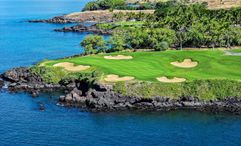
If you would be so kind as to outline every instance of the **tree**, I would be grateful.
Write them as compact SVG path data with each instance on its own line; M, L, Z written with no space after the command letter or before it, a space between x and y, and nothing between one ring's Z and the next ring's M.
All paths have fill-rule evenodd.
M80 44L83 48L84 46L85 52L85 54L92 54L97 52L101 52L105 51L105 42L103 37L98 35L88 35Z
M164 42L158 42L154 47L155 51L164 51L168 49L169 48L169 44L167 42L163 41Z
M176 32L177 41L176 43L182 50L182 46L186 47L189 46L195 47L199 46L199 47L203 46L215 48L216 47L221 47L225 46L229 47L240 44L240 36L239 34L241 30L240 28L241 24L241 8L221 9L214 9L216 10L207 9L207 5L198 3L192 4L187 5L176 1L171 1L164 3L157 3L156 8L155 14L158 22L154 24L149 22L144 24L146 27L163 28L168 28Z
M176 30L176 36L179 43L180 50L184 49L183 48L183 44L187 41L187 29L186 31L185 27L180 28L177 32Z
M119 51L124 50L125 45L125 41L124 38L118 35L113 34L112 38L111 36L110 38L110 42L109 40L111 47L112 51Z
M99 4L95 2L91 2L87 3L83 9L83 11L87 11L88 10L92 11L95 10L99 10L100 8Z
M85 11L86 10L91 10L89 11L96 10L100 10L113 9L117 7L120 7L125 5L125 0L98 0L96 1L87 3L83 10Z

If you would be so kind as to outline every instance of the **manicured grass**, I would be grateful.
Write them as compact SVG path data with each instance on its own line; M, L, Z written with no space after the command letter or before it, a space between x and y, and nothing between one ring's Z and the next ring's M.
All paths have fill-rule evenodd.
M239 53L241 53L241 47L240 49L236 49L230 50L230 52Z
M153 81L157 82L156 78L161 76L176 77L180 77L185 78L190 81L201 79L220 79L241 80L241 56L225 56L223 52L218 50L213 51L211 50L199 51L195 51L176 51L154 52L128 52L105 54L101 54L89 56L81 57L77 57L69 59L53 60L55 61L46 63L46 66L52 66L57 63L64 62L70 62L76 65L89 65L93 68L90 70L97 70L103 72L105 75L110 74L116 74L122 76L134 76L136 79L146 81ZM174 66L170 64L170 62L177 61L182 61L187 58L191 58L193 61L197 61L199 63L197 67L188 69L179 68ZM128 55L134 56L132 60L108 60L104 59L104 56L109 55L119 55L117 54Z
M123 27L134 26L142 26L144 23L144 21L125 21L121 22L116 22L113 24L118 25L119 25Z
M141 27L144 23L144 21L118 21L120 22L108 23L103 23L97 24L97 27L101 29L108 29L113 30L111 29L119 28L136 27L134 28L139 27Z

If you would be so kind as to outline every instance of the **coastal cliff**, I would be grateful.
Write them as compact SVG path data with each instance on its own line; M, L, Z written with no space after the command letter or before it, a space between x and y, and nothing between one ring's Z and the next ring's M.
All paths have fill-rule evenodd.
M180 96L179 98L175 99L171 97L167 97L155 96L151 98L146 98L139 96L124 95L114 90L114 84L109 84L93 83L91 86L86 79L82 80L69 80L69 82L64 82L60 81L59 84L53 84L45 83L39 75L32 73L30 68L15 68L6 72L1 75L0 85L3 85L2 78L8 85L8 90L14 92L25 91L30 93L34 96L38 96L39 92L46 91L63 91L64 95L59 97L59 104L66 106L77 107L82 110L96 112L131 111L165 111L185 109L194 110L217 113L218 112L226 112L236 114L241 114L241 99L237 97L228 97L225 99L218 99L205 101L191 96Z

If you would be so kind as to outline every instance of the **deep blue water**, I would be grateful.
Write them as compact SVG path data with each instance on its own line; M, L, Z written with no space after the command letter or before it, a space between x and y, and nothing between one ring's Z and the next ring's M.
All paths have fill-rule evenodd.
M216 115L204 113L185 111L162 113L94 113L82 112L78 109L70 109L56 105L58 94L54 94L46 93L37 98L33 98L27 94L23 93L18 93L12 94L5 91L0 91L0 145L101 145L160 145L199 146L208 145L231 146L241 146L241 117L232 115ZM47 58L49 59L62 57L82 52L79 43L86 34L70 33L57 33L52 30L61 27L65 25L55 24L35 24L26 22L24 20L50 17L80 10L87 1L81 0L0 0L0 73L13 67L22 66L28 66ZM41 103L46 107L46 111L40 111L39 107Z

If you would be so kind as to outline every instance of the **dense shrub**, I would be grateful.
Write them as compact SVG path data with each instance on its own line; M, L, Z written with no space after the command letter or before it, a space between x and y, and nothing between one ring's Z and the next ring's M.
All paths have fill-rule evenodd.
M175 35L175 31L169 29L163 28L157 28L153 29L145 28L128 28L121 30L117 30L117 33L114 34L114 37L121 37L124 42L125 46L126 46L133 49L141 49L145 48L146 49L165 50L169 47L169 45L174 43L176 38Z
M197 80L195 81L183 83L178 83L174 84L170 83L169 84L165 83L142 82L129 83L121 82L117 83L114 88L116 92L117 92L121 93L125 95L136 96L140 96L146 98L154 97L156 96L167 97L171 98L176 99L183 96L188 96L195 97L202 100L206 100L223 99L231 97L236 97L241 98L241 82L228 80Z
M85 50L85 54L93 54L99 52L104 52L106 47L105 46L105 41L103 37L98 35L88 35L80 44L84 49Z
M126 10L142 10L153 9L155 8L155 4L153 3L146 3L134 4L130 4L126 3L126 0L98 0L96 1L87 3L84 8L83 11L90 10L88 11L99 10L113 9Z
M90 2L86 4L83 10L83 11L90 10L88 11L96 10L100 10L113 9L117 7L121 7L125 5L125 0L98 0L94 2Z
M228 9L209 10L206 5L202 4L192 4L188 5L172 1L164 3L157 3L155 14L157 19L155 20L159 23L152 24L147 22L147 27L157 27L155 28L165 27L169 28L175 31L177 40L174 45L182 48L182 46L189 47L228 47L232 46L241 45L241 40L240 42L241 35L241 31L240 27L241 23L241 7Z
M43 80L43 81L47 83L58 84L62 79L63 78L67 75L68 75L68 72L62 68L55 67L57 68L51 67L43 67L35 66L31 68L31 71L36 74L40 76Z
M38 75L42 78L45 83L57 84L61 83L62 84L67 84L70 82L68 81L79 80L81 83L81 81L87 85L88 87L92 87L101 75L101 73L96 71L84 72L69 72L62 68L58 67L45 67L33 66L30 71Z

